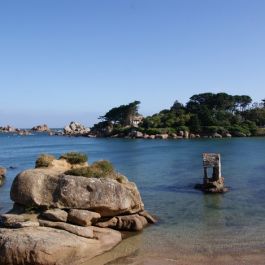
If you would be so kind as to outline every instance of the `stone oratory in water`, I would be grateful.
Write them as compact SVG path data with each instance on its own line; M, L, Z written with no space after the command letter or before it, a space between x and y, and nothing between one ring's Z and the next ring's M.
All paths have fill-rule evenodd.
M199 184L195 185L195 188L201 190L206 193L223 193L228 191L228 190L224 185L224 178L222 177L221 170L221 158L220 154L214 153L203 153L203 163L204 173L203 184ZM208 175L208 169L212 167L212 175L210 178Z

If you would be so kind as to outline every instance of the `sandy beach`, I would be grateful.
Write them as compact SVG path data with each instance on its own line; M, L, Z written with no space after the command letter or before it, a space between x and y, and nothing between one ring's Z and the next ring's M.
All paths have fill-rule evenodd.
M107 262L108 263L102 263L98 260L91 263L91 265L104 265L102 264L110 265L255 265L265 265L265 254L238 254L222 255L210 256L198 255L180 256L176 258L170 258L162 257L156 253L150 253L143 257L134 256L133 255Z
M220 252L210 251L205 250L205 253L199 252L194 252L187 250L180 249L160 246L159 243L157 248L148 249L146 246L141 245L141 235L129 237L111 251L100 256L96 257L87 264L85 265L265 265L265 253L261 248L257 249L244 249L239 250L233 249Z

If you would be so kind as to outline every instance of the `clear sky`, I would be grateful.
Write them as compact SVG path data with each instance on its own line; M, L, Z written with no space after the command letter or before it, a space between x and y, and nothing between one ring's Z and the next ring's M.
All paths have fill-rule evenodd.
M233 94L247 94L257 101L264 98L265 78L265 0L70 0L2 0L0 6L0 125L9 124L20 127L29 127L41 123L47 123L51 127L60 127L73 120L79 121L91 126L99 117L112 107L138 100L142 102L140 112L147 115L171 106L176 99L184 103L195 93L206 92L225 92Z

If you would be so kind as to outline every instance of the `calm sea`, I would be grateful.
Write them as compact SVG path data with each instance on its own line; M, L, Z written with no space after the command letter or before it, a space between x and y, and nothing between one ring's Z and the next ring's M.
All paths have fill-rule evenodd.
M178 140L140 140L52 137L43 135L31 136L16 136L0 135L0 165L9 168L6 183L0 189L0 211L4 212L12 207L12 203L9 198L11 184L16 174L25 169L34 167L34 162L40 153L49 153L58 156L62 153L70 151L80 151L88 154L90 162L100 159L106 159L112 161L117 170L128 176L130 180L136 183L141 193L146 209L159 217L159 224L148 228L143 232L124 241L118 247L107 254L116 259L121 255L131 255L135 258L155 253L165 257L174 259L179 255L194 253L210 255L226 253L238 253L250 251L262 252L265 246L265 138L251 138ZM203 174L201 156L203 152L220 152L222 159L222 171L226 184L230 188L230 192L222 195L205 195L193 189L195 183L201 182Z

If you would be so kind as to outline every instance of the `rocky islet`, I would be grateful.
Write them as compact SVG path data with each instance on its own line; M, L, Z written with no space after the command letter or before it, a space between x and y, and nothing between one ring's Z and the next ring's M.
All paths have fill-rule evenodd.
M127 180L120 181L107 177L91 178L80 176L64 175L65 171L78 166L71 164L64 159L54 160L49 166L27 170L18 174L13 183L11 190L11 197L14 202L14 207L9 213L1 215L0 220L1 225L0 232L0 248L1 264L49 264L78 264L88 261L93 257L111 249L122 241L121 231L140 231L149 223L155 223L156 219L146 212L139 192L135 184ZM83 162L80 167L84 166Z

